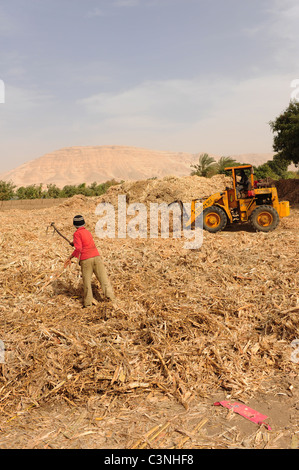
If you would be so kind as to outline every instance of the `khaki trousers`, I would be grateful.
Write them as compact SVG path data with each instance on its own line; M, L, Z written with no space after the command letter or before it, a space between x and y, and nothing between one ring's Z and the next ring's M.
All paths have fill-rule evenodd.
M112 287L109 281L104 264L99 255L98 256L84 260L81 260L80 263L82 273L84 292L84 306L87 307L92 305L93 298L92 287L91 283L93 272L100 283L102 289L105 296L111 300L115 298Z

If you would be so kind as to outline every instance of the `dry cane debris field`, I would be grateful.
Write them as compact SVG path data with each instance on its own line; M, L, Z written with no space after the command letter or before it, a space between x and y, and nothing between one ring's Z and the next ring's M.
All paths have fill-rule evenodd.
M5 348L5 358L0 365L0 448L100 448L104 449L249 448L298 448L299 390L298 363L291 360L293 340L299 338L298 253L299 208L292 207L290 217L282 219L277 229L270 233L256 233L248 226L229 228L217 234L204 233L203 246L194 250L184 249L184 238L154 239L95 239L119 301L115 306L105 300L95 278L93 288L97 305L82 310L82 281L78 264L74 260L70 268L64 269L62 265L72 249L61 237L45 229L52 222L71 240L73 232L72 219L75 214L83 214L93 235L98 217L94 210L100 201L115 203L118 194L126 194L129 202L164 202L208 195L226 185L225 177L217 176L209 180L196 177L168 178L125 184L110 189L102 198L89 199L77 196L53 208L38 210L14 210L1 212L0 317L0 338ZM225 399L242 402L268 416L266 423L272 427L260 426L214 403Z

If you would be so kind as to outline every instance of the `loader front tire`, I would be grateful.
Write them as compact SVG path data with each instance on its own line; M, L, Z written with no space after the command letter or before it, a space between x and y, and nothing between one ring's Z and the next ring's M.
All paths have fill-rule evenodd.
M279 222L279 217L278 213L274 207L267 205L261 205L256 208L252 213L250 218L250 222L252 226L256 231L269 232L275 229Z
M228 219L226 214L224 210L219 207L214 205L214 206L209 207L203 211L203 228L207 231L213 233L215 233L224 229L227 224Z

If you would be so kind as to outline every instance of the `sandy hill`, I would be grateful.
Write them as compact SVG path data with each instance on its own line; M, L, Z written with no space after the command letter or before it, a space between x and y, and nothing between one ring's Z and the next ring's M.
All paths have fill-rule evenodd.
M11 181L17 186L27 186L31 184L48 184L53 183L60 187L69 184L91 183L95 181L99 183L112 179L129 181L134 180L140 180L155 177L161 178L168 175L181 176L186 176L190 174L190 165L198 161L198 155L205 152L200 152L196 155L182 152L159 151L140 148L121 146L87 146L83 147L73 147L63 148L30 161L14 169L0 175L0 180ZM272 158L273 154L254 154L232 155L238 161L258 165ZM219 156L210 154L217 161Z

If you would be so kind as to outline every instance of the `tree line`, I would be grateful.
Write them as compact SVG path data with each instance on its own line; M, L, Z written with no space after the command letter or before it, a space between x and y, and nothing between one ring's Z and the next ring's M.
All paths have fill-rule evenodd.
M299 178L299 170L295 171L289 171L288 167L293 163L297 168L299 164L299 102L295 100L291 100L287 108L273 121L268 122L274 135L273 140L273 149L275 153L274 158L259 166L254 167L254 172L257 179L261 179L270 178L276 180L280 179ZM225 174L225 167L237 166L241 164L231 157L221 157L219 161L215 162L214 158L206 154L200 154L198 164L191 166L192 170L191 174L206 177L210 177L216 174Z
M221 157L217 163L213 158L206 153L199 155L198 164L191 165L192 170L190 174L209 178L217 174L225 174L229 175L230 173L224 170L227 167L231 167L248 164L250 163L241 163L230 157ZM299 178L299 171L289 171L288 169L289 163L281 159L281 157L275 155L272 160L270 160L259 166L253 166L256 179L261 179L270 178L274 180L294 178Z
M46 188L41 184L38 185L34 184L26 186L16 187L12 182L0 181L0 200L9 200L14 199L18 200L25 199L38 199L61 198L67 198L75 196L73 195L95 196L99 196L105 193L111 186L121 184L113 179L100 184L94 182L88 186L84 183L77 185L65 185L62 189L53 184L48 184Z

